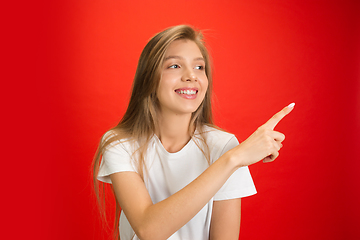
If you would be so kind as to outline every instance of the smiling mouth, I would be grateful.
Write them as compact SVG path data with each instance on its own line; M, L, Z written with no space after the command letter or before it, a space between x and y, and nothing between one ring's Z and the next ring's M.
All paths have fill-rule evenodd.
M184 90L178 89L174 91L179 94L194 95L198 93L198 90L192 90L194 89L188 90Z

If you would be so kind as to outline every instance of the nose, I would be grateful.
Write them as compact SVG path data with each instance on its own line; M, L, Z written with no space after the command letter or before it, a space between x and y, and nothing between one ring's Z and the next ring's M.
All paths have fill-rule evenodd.
M195 74L192 69L187 69L185 70L184 71L184 72L182 76L182 81L189 81L187 82L197 81L197 78Z

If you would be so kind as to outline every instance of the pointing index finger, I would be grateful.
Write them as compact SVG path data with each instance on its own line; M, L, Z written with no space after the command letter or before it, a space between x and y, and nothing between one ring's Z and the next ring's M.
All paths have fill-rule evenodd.
M292 111L295 105L295 103L292 103L290 104L277 113L264 124L264 125L272 130L274 130L274 129L279 122L288 114Z

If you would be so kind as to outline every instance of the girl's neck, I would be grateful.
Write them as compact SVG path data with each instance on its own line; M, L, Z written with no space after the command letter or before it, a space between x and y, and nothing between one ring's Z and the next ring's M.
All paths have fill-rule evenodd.
M168 152L172 153L180 151L189 141L191 138L189 131L189 125L191 117L191 114L185 114L181 115L161 116L159 120L158 132L156 133L161 142L163 146ZM191 129L192 132L195 129Z

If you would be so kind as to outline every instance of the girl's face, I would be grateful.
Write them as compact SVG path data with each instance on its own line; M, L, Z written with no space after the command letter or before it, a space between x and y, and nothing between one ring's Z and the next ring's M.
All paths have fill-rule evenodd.
M208 86L208 80L205 71L205 62L200 50L196 44L196 43L190 40L176 40L170 44L165 54L164 62L162 68L162 72L160 82L157 91L157 96L160 103L161 112L163 115L168 113L177 115L184 114L190 114L196 111L203 100Z

